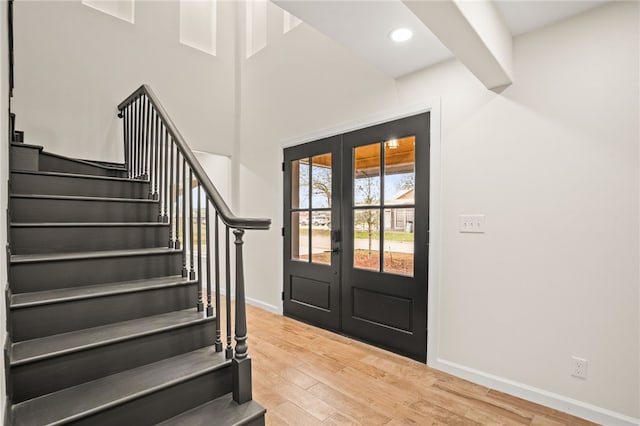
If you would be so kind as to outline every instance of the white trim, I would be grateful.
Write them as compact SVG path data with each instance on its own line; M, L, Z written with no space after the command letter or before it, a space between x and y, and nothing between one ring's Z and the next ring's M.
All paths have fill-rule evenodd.
M259 300L253 298L247 297L245 297L246 303L248 304L267 311L278 315L282 315L282 307L278 307L274 305L268 304Z
M548 407L600 424L622 426L640 426L640 419L631 417L551 392L480 371L475 369L442 359L429 362L429 366L483 386L493 389Z
M245 296L245 300L247 304L251 305L275 314L281 315L283 314L281 305L280 307L266 303L260 300L253 298ZM226 297L226 289L220 289L220 294ZM235 293L231 295L230 300L233 301L235 300Z
M427 112L430 112L430 170L429 209L429 223L430 231L429 236L428 281L429 289L428 293L427 320L427 364L431 365L430 360L437 360L438 348L438 313L442 242L441 235L441 190L442 180L441 165L442 161L441 138L441 99L437 97L416 103L400 106L360 119L325 128L315 132L285 140L281 144L282 149L318 140L352 131ZM281 188L284 183L281 179Z
M285 148L306 143L357 130L418 114L431 111L437 108L439 118L440 97L432 100L406 105L390 109L383 112L322 129L317 131L283 140L281 144L281 148ZM432 137L431 143L434 142Z
M430 365L432 360L437 360L439 343L438 336L439 313L440 297L439 299L442 244L441 210L442 206L442 168L441 129L441 101L439 97L430 106L430 178L429 201L429 235L428 268L427 323L427 364Z

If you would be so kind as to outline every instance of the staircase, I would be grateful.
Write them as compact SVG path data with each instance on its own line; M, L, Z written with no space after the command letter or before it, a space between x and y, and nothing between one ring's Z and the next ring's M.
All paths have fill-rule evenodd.
M73 159L46 152L39 146L13 141L10 147L10 178L7 311L8 340L5 351L9 403L6 424L17 426L58 425L264 425L264 409L251 399L251 369L247 354L242 265L242 219L229 217L224 204L220 207L217 193L199 167L149 88L142 86L120 109L124 121L126 164L108 164ZM231 294L229 229L235 233L236 290L235 349L231 345L231 306L226 297L226 334L221 331L220 268L218 225L226 226L226 295ZM190 190L195 185L206 193L206 211ZM259 222L247 220L246 230L259 228ZM209 221L209 203L213 206L215 218ZM204 266L200 250L206 237Z

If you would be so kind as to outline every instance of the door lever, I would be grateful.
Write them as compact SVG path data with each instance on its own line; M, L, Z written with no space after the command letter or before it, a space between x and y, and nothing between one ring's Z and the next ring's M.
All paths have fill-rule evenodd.
M336 254L341 252L341 248L337 247L333 249L332 248L332 253L336 253Z

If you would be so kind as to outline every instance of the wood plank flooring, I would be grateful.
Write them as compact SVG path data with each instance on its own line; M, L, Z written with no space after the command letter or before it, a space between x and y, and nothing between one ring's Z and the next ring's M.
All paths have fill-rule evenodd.
M592 425L593 423L480 386L430 368L423 364L324 330L250 306L248 306L249 353L253 360L253 398L267 409L266 425L292 425L296 426L333 425L530 425L536 426L575 425Z

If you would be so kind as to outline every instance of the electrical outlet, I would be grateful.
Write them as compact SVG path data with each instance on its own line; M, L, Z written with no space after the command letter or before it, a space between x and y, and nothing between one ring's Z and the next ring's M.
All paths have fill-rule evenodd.
M572 356L571 359L571 375L575 377L585 379L587 378L587 374L588 360L580 357Z
M464 233L485 233L485 215L477 215L459 215L459 232Z

